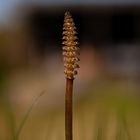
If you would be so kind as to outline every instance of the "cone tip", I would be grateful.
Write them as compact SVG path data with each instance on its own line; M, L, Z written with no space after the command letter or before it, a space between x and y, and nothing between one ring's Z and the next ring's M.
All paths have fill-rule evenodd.
M69 11L66 11L65 14L65 16L70 16L71 15Z

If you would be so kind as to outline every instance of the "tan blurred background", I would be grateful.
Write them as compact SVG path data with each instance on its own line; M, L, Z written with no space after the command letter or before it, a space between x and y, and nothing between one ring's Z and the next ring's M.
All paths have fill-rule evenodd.
M11 140L30 106L35 98L44 90L45 94L39 98L37 104L32 111L20 134L20 140L30 139L39 140L51 140L64 139L64 106L65 84L65 78L63 72L63 67L61 45L63 18L65 11L69 10L73 16L77 29L80 45L80 67L78 75L75 80L74 91L74 138L77 140L92 140L97 139L104 140L139 139L140 137L138 130L140 129L139 93L140 89L139 85L140 81L140 2L137 0L113 0L115 1L107 0L66 1L46 0L23 1L13 0L0 1L0 90L1 88L0 97L0 139L5 140Z

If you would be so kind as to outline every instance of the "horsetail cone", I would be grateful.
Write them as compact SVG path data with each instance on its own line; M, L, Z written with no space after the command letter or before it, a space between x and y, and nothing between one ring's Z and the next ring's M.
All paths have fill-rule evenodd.
M63 54L64 68L64 72L66 76L66 78L70 79L74 79L76 74L77 74L77 68L79 68L78 62L79 60L78 56L79 54L78 41L77 41L78 39L76 35L78 33L75 31L76 29L73 19L70 13L66 11L64 19L63 32L63 39L62 37L63 41L62 44L64 45L63 48Z

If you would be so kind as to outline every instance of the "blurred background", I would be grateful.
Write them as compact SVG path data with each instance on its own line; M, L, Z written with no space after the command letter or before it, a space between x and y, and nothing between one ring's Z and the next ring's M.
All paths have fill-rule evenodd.
M19 140L28 140L32 139L37 140L64 140L64 107L65 85L65 77L63 73L62 48L61 42L64 14L67 10L70 11L74 19L77 29L80 45L80 68L77 76L74 82L74 139L79 140L139 140L140 136L139 132L140 126L140 69L140 1L136 0L76 0L57 0L35 0L31 1L8 0L4 1L0 1L0 140L11 140L16 135L28 109L31 109L30 113L19 136ZM32 109L32 103L36 105ZM43 92L42 96L39 95Z

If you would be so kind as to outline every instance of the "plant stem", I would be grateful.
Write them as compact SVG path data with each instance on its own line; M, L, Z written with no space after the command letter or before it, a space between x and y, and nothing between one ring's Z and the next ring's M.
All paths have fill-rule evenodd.
M66 88L65 103L65 140L72 140L73 135L72 132L73 127L72 129L73 126L72 125L72 115L73 117L72 113L73 115L72 106L72 99L73 85L73 79L68 79L67 77L66 82Z

